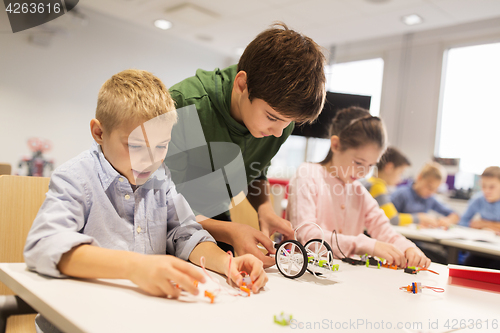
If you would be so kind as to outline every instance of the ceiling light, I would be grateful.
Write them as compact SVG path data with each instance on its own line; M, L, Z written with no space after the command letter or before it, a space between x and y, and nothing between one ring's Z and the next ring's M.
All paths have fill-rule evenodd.
M155 20L154 23L155 27L156 27L163 30L167 30L171 28L172 27L172 23L169 21L162 19L157 19L159 20Z
M402 20L405 24L410 26L419 24L423 22L423 18L416 14L410 14L412 15L407 15L402 17Z

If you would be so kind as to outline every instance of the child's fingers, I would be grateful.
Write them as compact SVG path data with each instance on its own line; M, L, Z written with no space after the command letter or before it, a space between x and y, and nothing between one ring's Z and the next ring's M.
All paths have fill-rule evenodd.
M273 254L277 251L276 250L274 247L274 245L270 238L266 237L265 234L261 233L256 233L255 237L260 244L262 244L269 253Z
M243 278L240 273L238 267L239 266L235 263L234 263L231 268L230 273L230 278L237 286L241 286L242 284Z
M173 269L170 275L172 280L176 283L184 290L194 295L198 295L198 289L193 282L194 280L198 281L202 283L206 281L202 273L193 267L186 263L189 267L182 267L185 265L181 265L181 269L176 265L174 265Z
M397 266L403 266L406 260L404 254L396 248L392 246L391 250L391 254L393 258L394 262Z
M246 257L247 263L251 268L250 276L252 280L253 281L257 279L260 275L264 273L263 264L261 261L254 257L248 257L247 259Z
M425 268L429 268L431 263L431 260L430 259L426 257L425 260Z
M409 266L413 267L413 266L417 267L419 265L420 261L420 260L415 254L413 251L410 251L407 257L408 262L407 266Z
M174 268L188 276L193 280L199 281L199 282L203 283L207 280L206 279L203 273L192 265L186 262L182 261L179 261L174 264Z
M181 289L186 291L194 295L196 295L199 293L198 289L193 282L193 279L189 276L179 271L176 271L171 274L172 279ZM179 290L180 289L176 287L175 289Z
M263 263L265 267L270 267L274 265L275 263L275 259L268 256L265 256L257 247L252 245L252 246L247 249L249 254L253 255L257 258Z
M172 298L178 298L180 294L180 290L173 285L170 281L166 280L165 279L164 283L159 284L157 288L161 290L161 296Z
M428 258L424 255L422 255L420 259L420 261L418 265L419 266L424 268L428 268L429 267L431 262L429 258Z
M258 277L253 283L252 287L252 291L255 293L258 293L261 288L267 283L268 279L268 278L267 274L263 271L262 272Z
M142 289L152 296L163 297L167 296L167 295L163 290L163 289L158 286L154 285L147 285L149 286L144 286Z
M387 254L384 255L384 259L385 258L388 265L392 265L395 261L391 254L388 251Z

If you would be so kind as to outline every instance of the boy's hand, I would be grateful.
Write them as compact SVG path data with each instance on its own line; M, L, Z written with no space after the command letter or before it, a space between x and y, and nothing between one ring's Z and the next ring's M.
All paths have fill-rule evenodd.
M173 256L169 255L141 255L137 261L132 265L129 279L143 290L152 295L156 296L165 297L178 298L182 289L194 295L198 295L198 290L194 284L194 279L204 284L205 280L204 274L189 263ZM180 289L175 286L179 285Z
M478 219L476 220L471 221L469 227L477 229L481 229L485 228L485 222L484 224L483 220Z
M406 260L404 254L398 249L393 245L385 242L377 241L375 244L374 252L374 256L386 259L389 265L396 264L397 266L406 267Z
M249 274L252 281L252 293L258 293L261 288L267 283L268 279L267 275L264 270L262 262L254 256L249 254L246 254L241 256L232 258L230 272L225 274L237 285L240 286L242 285L242 276L239 272L244 271Z
M434 228L438 227L438 220L432 216L428 214L424 213L418 213L419 225L420 226L426 228Z
M247 225L236 223L231 223L231 244L234 248L236 255L252 254L260 260L266 268L275 265L275 259L265 255L256 247L259 243L263 245L269 253L274 254L276 250L274 249L273 242L265 235L261 232Z
M443 227L447 229L451 226L456 224L459 220L460 219L458 215L454 213L453 213L449 215L448 216L439 218L438 221L438 226Z
M260 229L268 238L276 232L280 233L287 239L294 239L294 230L293 230L290 222L278 216L274 211L270 205L261 205L258 210L258 216Z
M425 256L425 255L421 250L416 247L410 247L405 251L405 255L407 262L407 266L410 266L427 268L431 265L431 260Z
M438 226L447 229L453 224L451 220L445 217L443 217L438 219Z

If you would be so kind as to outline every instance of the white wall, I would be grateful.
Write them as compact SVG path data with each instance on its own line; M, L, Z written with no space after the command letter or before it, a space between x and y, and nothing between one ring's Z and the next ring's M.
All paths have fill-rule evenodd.
M210 70L227 65L227 59L222 55L215 52L164 34L160 30L156 31L134 25L87 10L81 9L88 18L88 25L83 27L69 21L69 14L54 21L53 26L57 27L57 21L66 19L67 32L55 34L46 48L29 42L29 38L36 32L37 37L47 36L39 29L13 34L5 29L1 29L0 40L0 162L12 163L14 172L21 155L32 155L27 146L27 140L31 137L39 137L51 140L54 148L45 155L54 159L57 166L90 147L92 141L89 129L89 122L94 117L99 87L112 75L127 68L143 69L154 72L168 87L194 74L197 68L201 68ZM5 13L1 13L0 21L7 19ZM5 28L5 20L0 26Z
M384 76L380 112L380 116L384 119L387 129L390 143L398 147L408 155L413 164L409 174L415 175L423 164L434 155L436 143L436 130L438 126L442 66L444 52L451 47L500 41L500 18L423 32L408 35L384 38L342 45L338 45L336 49L336 62L342 62L379 57L384 58Z

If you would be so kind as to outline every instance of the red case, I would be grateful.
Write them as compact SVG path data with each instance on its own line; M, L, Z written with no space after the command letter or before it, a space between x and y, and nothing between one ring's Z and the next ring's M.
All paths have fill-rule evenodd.
M449 277L456 277L478 281L491 283L496 284L500 284L500 270L488 269L465 266L453 265L448 265L449 271Z

